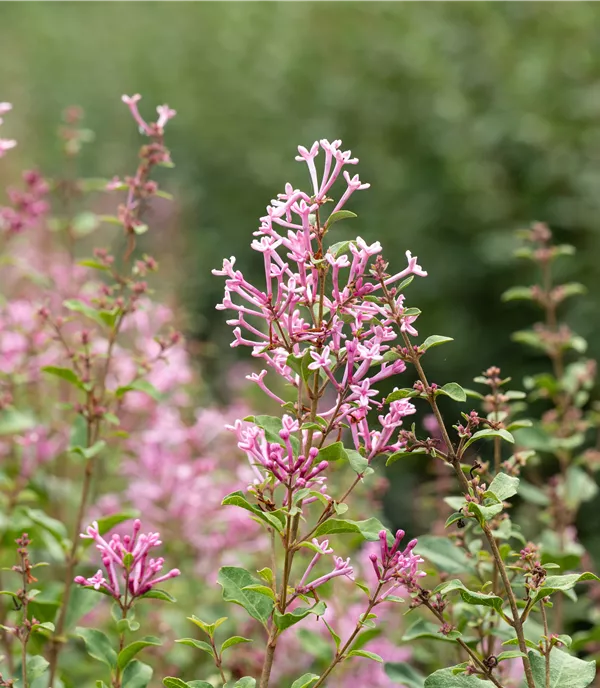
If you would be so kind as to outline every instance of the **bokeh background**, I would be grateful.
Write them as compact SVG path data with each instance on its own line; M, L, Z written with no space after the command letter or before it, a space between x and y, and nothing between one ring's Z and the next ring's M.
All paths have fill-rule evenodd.
M161 222L161 258L167 288L187 307L186 333L208 382L209 394L220 399L232 394L223 380L237 352L227 347L230 334L214 304L221 298L222 282L209 273L225 256L235 255L245 271L259 275L263 260L249 249L250 237L266 204L287 182L303 184L303 168L294 162L295 146L321 138L340 138L360 158L359 175L373 187L351 201L359 219L343 223L343 231L382 241L390 261L403 264L403 252L410 248L431 275L412 287L410 305L422 307L421 332L455 336L457 343L431 356L432 379L466 383L492 363L519 382L525 369L545 364L510 341L510 332L530 324L535 315L525 304L500 302L500 294L510 285L534 282L529 266L513 259L514 230L536 220L547 220L560 239L578 247L578 259L563 264L564 279L586 282L591 294L569 306L569 323L590 342L591 355L600 356L598 295L600 284L600 5L593 3L95 3L2 3L0 10L0 97L16 107L3 132L21 141L8 159L2 174L36 163L51 175L61 169L62 155L55 134L62 110L73 103L83 107L96 140L83 151L83 174L110 176L129 172L140 141L120 100L121 93L142 93L144 112L165 101L180 113L169 128L168 139L176 165L166 184L177 196L172 216ZM420 474L407 471L393 499L400 503Z

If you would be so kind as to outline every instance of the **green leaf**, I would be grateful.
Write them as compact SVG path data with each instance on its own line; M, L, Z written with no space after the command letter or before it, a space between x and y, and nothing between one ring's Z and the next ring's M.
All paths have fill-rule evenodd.
M151 680L153 673L152 667L137 660L133 660L128 664L123 673L122 678L122 688L146 688Z
M509 476L503 473L498 473L494 478L488 489L484 495L484 497L488 497L490 493L501 502L517 494L519 483L519 478Z
M310 355L310 349L307 349L300 357L293 354L289 355L286 360L287 365L293 369L305 382L315 373L307 367L314 361Z
M81 389L84 389L84 385L76 373L72 369L63 367L51 366L44 366L41 370L46 373L60 378Z
M18 601L19 599L19 595L18 597L17 593L10 591L6 591L2 590L4 591L0 591L0 595L4 595L9 596L13 598Z
M276 610L274 613L274 620L276 627L282 631L297 623L311 614L322 617L326 610L326 606L324 602L320 601L312 607L299 607L288 613L282 614Z
M456 513L451 514L446 521L444 527L446 528L460 520L464 520L465 517L463 513L459 512L454 512Z
M66 614L65 626L67 630L73 628L78 621L85 615L94 609L98 604L98 598L96 592L83 587L74 585L71 589Z
M490 520L502 512L503 508L502 504L494 504L487 506L481 505L473 502L469 502L468 507L468 511L476 515L481 523Z
M264 568L257 571L257 572L261 578L267 582L267 583L272 584L274 579L273 572L270 568L266 567Z
M68 537L67 531L65 525L60 521L51 517L41 510L29 508L25 507L24 511L31 521L52 535L59 543L63 543Z
M69 449L70 452L77 454L88 460L92 459L102 451L106 445L106 442L103 440L99 440L90 447L76 446L70 446Z
M49 662L45 658L40 655L36 655L27 660L27 676L29 683L40 677L45 673L49 666Z
M240 679L233 684L228 683L224 688L255 688L256 684L256 680L251 677L245 677Z
M594 661L584 661L568 654L554 647L550 655L550 681L549 688L586 688L594 681L596 674L596 665ZM540 656L538 652L528 652L536 688L545 688L547 685L545 680L546 676L545 657Z
M184 682L182 679L174 677L165 677L163 680L163 685L167 688L188 688L188 683ZM213 688L211 684L206 684L211 686Z
M152 589L140 596L139 599L156 599L172 603L176 602L175 598L164 590L156 588L152 588Z
M457 383L452 382L444 385L436 391L436 395L441 394L445 395L458 402L466 402L467 396L465 390Z
M268 597L274 601L275 601L275 594L272 588L266 586L261 584L253 584L242 588L245 590L252 590L257 592Z
M192 638L183 638L175 641L176 643L192 647L194 647L203 651L210 655L212 657L214 657L214 651L211 645L204 641L199 640Z
M503 429L494 430L490 428L486 428L475 433L472 436L464 445L464 449L466 449L475 442L481 439L486 438L499 437L510 443L514 443L514 437L507 430Z
M257 582L249 572L242 568L236 567L222 567L219 572L218 577L218 583L223 587L223 599L241 606L254 618L266 624L269 618L273 608L273 602L262 594L249 590L242 589Z
M512 651L507 651L503 652L496 656L497 661L499 662L511 659L521 658L526 656L525 654L517 650Z
M395 452L389 456L386 462L386 466L390 466L399 460L403 458L420 455L426 455L427 451L422 448L418 448L412 451L405 451L401 450Z
M453 667L439 670L427 677L424 683L424 688L493 688L494 684L487 680L482 680L478 677L473 675L467 675L463 673L453 674Z
M331 214L328 218L326 222L325 228L330 229L333 224L342 220L351 218L355 218L358 216L351 211L347 210L340 210Z
M90 656L100 661L105 663L112 668L116 668L117 660L117 654L113 648L109 639L101 630L79 627L75 631L76 635L80 636L83 640L85 644L87 652Z
M80 300L76 299L68 299L63 302L63 306L69 310L80 313L104 327L105 322L101 316L99 311Z
M425 677L419 672L414 669L409 665L404 663L385 663L384 668L386 674L393 683L400 683L406 688L424 688Z
M138 391L146 394L156 401L160 401L163 399L163 395L149 382L143 379L139 379L134 381L127 385L119 387L115 390L115 395L119 398L123 397L128 391Z
M383 663L381 656L375 653L360 649L358 650L351 650L346 656L346 658L355 657L362 657L370 659L380 663Z
M490 607L498 611L502 610L503 602L502 598L495 595L472 591L465 587L461 580L455 579L445 584L437 590L443 597L452 592L458 591L465 602L472 605Z
M265 431L265 439L269 442L285 446L285 442L279 437L279 432L282 428L282 423L281 418L273 416L262 415L256 416L249 416L243 419L252 422ZM300 453L300 446L298 438L292 434L289 440L296 455ZM309 356L308 349L304 357Z
M245 638L241 636L234 636L225 640L222 645L220 649L220 653L222 654L224 650L239 644L253 642L253 640Z
M116 626L117 632L121 633L130 632L136 632L140 627L140 623L130 618L123 618L116 621Z
M420 349L425 351L429 349L440 345L449 342L454 341L453 338L439 335L432 335L427 337L425 341L421 344L419 346Z
M116 526L125 521L136 518L139 514L139 512L132 510L121 512L97 519L99 534L104 535L114 528ZM80 546L85 549L93 543L93 539L86 539L82 541Z
M351 467L357 474L362 476L371 474L374 472L372 468L370 468L368 460L357 451L353 449L345 449L346 456Z
M123 670L143 648L150 646L160 646L162 643L159 638L151 636L147 636L128 645L119 652L117 659L117 665L119 669Z
M587 287L580 283L571 282L573 283L566 283L558 287L562 300L575 295L581 295L587 293Z
M319 450L318 458L319 462L324 460L329 462L347 459L346 451L342 442L335 442L325 446Z
M455 574L474 571L474 565L471 559L468 558L465 552L457 547L445 537L427 535L419 538L419 542L417 548L418 554L446 573Z
M347 241L343 241L337 242L331 245L326 251L335 257L343 254L348 252L350 245L354 242L346 240Z
M78 265L102 271L108 271L109 267L98 261L91 259L85 259L78 262Z
M226 496L222 501L222 505L233 505L245 509L253 514L264 523L271 527L275 528L277 532L281 532L285 526L286 518L284 514L280 512L266 512L249 502L243 492L237 491Z
M515 300L533 300L533 291L531 287L521 286L516 286L507 290L501 295L501 299L503 302L507 302Z
M571 590L578 583L586 581L600 581L600 579L595 574L588 572L580 574L571 574L556 576L549 576L544 580L543 587L539 589L534 599L534 603L547 596L549 596L557 592L565 592Z
M342 519L329 519L321 524L314 533L314 537L319 537L332 534L359 533L368 541L377 541L379 538L379 532L385 528L378 519L373 517L362 521L354 521Z
M200 628L208 635L211 637L213 636L216 629L226 621L228 617L222 617L218 619L212 623L208 623L204 621L193 615L191 617L187 617L187 619Z
M341 642L341 638L340 637L334 630L330 625L324 617L323 619L322 619L336 646L336 649L339 650Z
M307 673L302 676L294 681L291 688L309 688L321 677L315 674Z
M458 632L454 632L451 636L447 636L439 632L440 626L432 622L426 621L423 619L417 619L405 632L402 638L402 642L408 642L420 638L429 638L446 642L453 642L456 638L462 635Z
M572 465L567 468L564 492L564 501L566 506L574 511L584 502L592 500L598 493L598 486L595 481L588 473L589 472L578 466Z
M565 647L570 648L572 644L573 640L570 635L563 634L561 634L557 636L557 640L561 642Z
M21 412L14 408L9 406L0 411L0 436L3 436L22 433L27 430L31 429L37 425L35 417L28 412Z
M519 494L524 500L533 504L544 507L550 505L550 498L542 489L528 482L521 480L519 487Z
M85 211L78 214L73 218L72 229L75 235L79 237L85 236L93 232L100 224L98 216L94 212Z
M410 388L404 388L395 390L389 395L385 398L385 403L389 404L391 402L406 398L411 398L420 396L420 392L414 389Z

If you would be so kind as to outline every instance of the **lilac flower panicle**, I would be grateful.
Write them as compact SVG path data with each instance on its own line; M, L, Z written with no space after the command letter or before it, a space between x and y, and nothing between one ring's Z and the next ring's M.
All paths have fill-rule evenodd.
M133 533L122 537L115 533L108 542L100 535L97 521L88 527L85 534L81 534L82 538L94 540L96 547L100 552L105 572L99 569L94 576L87 578L78 575L74 580L77 584L92 587L97 590L103 590L119 601L123 596L133 599L146 593L160 583L180 575L178 568L160 576L165 560L161 557L155 559L149 557L150 550L162 544L159 533L141 533L141 523L137 518L133 524Z
M307 149L299 145L297 159L307 165L312 188L310 193L296 189L290 184L268 205L251 246L264 257L265 286L253 285L236 266L235 256L223 261L223 267L212 272L225 278L225 294L217 309L234 311L234 317L226 322L233 327L233 347L246 346L284 381L298 389L304 382L289 363L290 355L299 361L306 356L308 372L321 374L336 394L327 408L319 408L318 414L327 424L327 434L336 433L349 424L355 448L370 461L380 454L400 450L405 443L398 434L405 416L414 413L414 406L405 400L391 404L387 412L379 416L381 429L370 430L367 419L370 410L384 408L378 398L377 383L405 371L406 363L392 353L392 343L397 339L390 305L382 296L393 299L395 313L404 312L404 294L395 291L394 285L410 275L427 276L410 251L406 251L407 267L392 276L379 274L370 264L383 264L381 243L369 244L359 236L340 255L323 244L328 220L319 220L320 209L333 200L328 197L336 180L343 179L347 187L332 212L340 211L355 192L369 188L355 174L352 178L344 168L359 161L348 151L341 151L341 141L320 140ZM298 488L304 481L316 478L317 456L295 456L286 440L285 447L267 442L261 430L239 422L232 426L241 448L257 471L257 480L264 480L262 469L289 486L292 472L305 471L294 483ZM281 405L285 402L267 384L267 369L247 377ZM417 335L415 314L401 315L401 329L411 336ZM321 153L325 156L321 173L317 170L316 159ZM311 437L321 441L323 434L313 428Z
M387 531L383 530L379 532L380 548L379 554L373 553L369 556L374 571L380 583L390 583L378 600L383 601L398 588L404 588L410 592L415 591L418 587L418 579L424 577L426 573L419 570L419 566L424 560L414 552L418 539L411 540L404 549L400 551L400 544L406 533L402 530L397 530L393 545L389 546L387 540Z

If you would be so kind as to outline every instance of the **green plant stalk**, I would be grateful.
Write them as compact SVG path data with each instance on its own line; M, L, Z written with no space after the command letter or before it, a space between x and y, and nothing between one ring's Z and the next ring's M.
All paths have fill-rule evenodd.
M312 688L318 688L322 685L324 681L341 661L345 660L345 655L349 650L353 642L364 626L359 619L354 630L342 648L336 652L335 657L325 671L320 677L318 681L314 684ZM366 618L377 603L377 598L383 586L383 582L379 582L378 586L370 599L366 610L362 616L362 618Z
M96 457L92 457L86 461L79 504L76 519L72 533L72 542L67 561L63 583L63 596L54 636L50 647L49 688L54 688L59 656L64 641L63 637L66 621L67 610L74 578L73 574L78 561L78 539L83 527L83 520L87 509L93 478ZM103 402L106 390L106 381L109 371L111 358L124 317L124 313L120 313L114 325L110 334L106 358L99 385ZM87 448L91 448L99 438L101 420L90 420L88 416L86 444ZM87 405L89 410L91 404L91 393L87 393Z
M550 640L547 616L543 600L540 600L540 609L543 622L545 641L545 688L550 688L551 682L550 659L550 653L552 648Z
M461 638L456 638L457 643L471 658L484 675L486 679L490 680L497 688L504 688L492 673L491 670L486 667L480 658ZM424 606L431 611L442 624L446 622L442 613L435 609L428 600L423 600L422 602Z
M484 523L483 531L491 550L496 565L503 583L512 614L512 623L518 639L520 650L523 654L522 660L528 688L536 688L531 666L529 659L523 629L523 625L519 616L516 598L508 577L505 565L500 554L496 541L491 532L488 525ZM461 466L460 458L455 451L445 425L435 397L434 392L428 392L427 395L430 406L439 424L444 441L447 447L448 459L454 470L462 489L465 494L469 494L469 484ZM425 389L429 390L430 386L418 356L414 352L409 356ZM409 352L413 351L411 343L406 333L401 332L405 345ZM400 316L394 309L392 313L400 328ZM388 302L392 308L393 300L389 297ZM383 284L385 292L389 293Z

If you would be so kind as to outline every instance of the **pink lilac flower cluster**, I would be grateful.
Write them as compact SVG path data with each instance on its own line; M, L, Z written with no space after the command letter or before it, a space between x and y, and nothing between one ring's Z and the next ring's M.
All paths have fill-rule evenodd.
M250 346L254 357L261 359L281 378L298 389L303 383L297 367L304 358L309 374L318 372L324 383L335 390L335 399L318 413L326 424L325 434L338 433L344 425L350 424L355 447L370 461L379 454L400 449L403 445L396 433L406 416L415 412L414 406L405 400L393 402L387 413L380 415L381 430L370 430L366 418L370 410L382 408L376 385L386 378L404 372L406 365L389 351L396 338L388 305L380 299L382 283L370 269L370 262L382 260L379 241L369 245L361 238L325 248L323 242L330 220L321 221L320 214L335 181L343 173L346 189L330 217L342 208L354 192L369 187L342 168L359 162L347 151L341 151L341 141L321 140L308 150L300 146L298 159L307 163L313 188L311 195L288 185L269 206L251 247L264 255L265 287L260 288L249 282L235 266L235 257L223 261L223 268L212 273L226 277L224 300L216 308L236 311L236 317L226 322L234 327L234 346ZM271 454L281 452L264 441L263 432L239 423L234 426L240 443L252 462L258 461L280 479L282 465ZM404 295L394 285L414 275L423 276L427 274L407 251L408 266L399 273L383 278L400 312L404 311ZM265 383L266 369L250 377L264 392L281 404L285 401ZM409 310L402 319L401 328L411 335L417 334L413 324L417 316ZM317 173L315 159L321 149L325 157L321 179ZM322 432L312 429L312 436L318 438Z
M364 614L364 599L352 582L353 577L364 580L370 589L374 589L379 584L379 577L373 570L370 555L380 551L380 542L368 542L356 553L352 576L338 578L338 594L327 601L327 608L322 617L309 616L303 623L304 632L318 634L326 643L332 638L323 621L328 623L342 639L348 638L354 630L358 619ZM402 634L403 618L394 604L382 604L377 610L377 625L385 631L370 639L364 648L381 656L385 662L405 662L410 659L411 649L405 645L399 646L392 640ZM337 673L332 674L328 684L335 688L341 688L351 681L358 685L373 688L392 688L397 685L386 675L383 664L363 661L359 658L348 658L339 668ZM297 634L290 633L280 636L281 652L277 655L272 676L277 685L288 685L284 682L291 676L298 676L305 668L305 658L306 646L301 643ZM403 597L406 593L399 588L395 593ZM247 651L252 649L249 644Z
M0 208L0 228L10 234L20 233L35 225L49 210L49 205L46 199L49 191L49 186L38 171L33 170L22 173L25 186L24 190L11 187L7 191L11 205Z
M164 559L160 557L155 559L149 556L150 551L162 544L159 533L140 533L141 523L137 518L133 524L132 535L121 536L115 533L108 542L100 534L97 521L92 524L81 537L92 539L100 553L105 572L99 569L95 575L89 578L78 576L74 579L75 583L107 592L119 601L136 598L146 593L160 583L180 575L179 569L172 569L168 573L160 575L164 565Z
M6 152L16 146L16 140L0 138L0 159L4 156ZM3 121L2 115L6 114L8 112L12 109L12 105L7 102L0 102L0 125L2 125Z
M154 122L145 122L138 109L138 105L142 95L136 94L132 96L123 95L122 100L128 107L134 120L138 125L140 132L151 139L150 143L142 147L140 154L140 162L134 176L128 176L122 180L118 177L114 177L107 185L107 190L115 190L128 189L126 201L118 207L118 218L129 235L144 233L148 227L139 219L139 210L143 201L156 195L158 191L158 184L153 180L149 179L149 174L152 168L157 165L171 165L170 154L163 142L164 126L176 115L176 111L165 105L157 107L158 119Z
M379 534L380 550L379 554L371 553L369 557L376 575L380 584L387 584L382 593L378 597L378 602L383 602L395 591L400 587L409 591L415 591L418 586L417 580L425 576L425 572L419 570L419 566L424 560L413 551L417 544L417 539L411 540L404 549L400 551L400 544L406 533L402 530L397 530L392 547L387 544L387 531L383 530Z
M266 480L259 468L263 468L275 477L279 484L289 489L282 501L286 504L290 492L305 488L326 494L325 476L321 475L328 466L327 460L314 464L320 450L312 446L306 454L298 454L298 449L293 446L292 441L298 442L291 434L299 432L299 422L287 414L282 417L282 428L278 433L283 443L269 442L265 440L265 431L259 427L237 419L234 425L225 426L234 430L238 439L238 447L246 452L256 476L254 483L259 484ZM308 504L316 500L316 496L307 496L303 503Z
M147 404L136 409L128 408L124 423L131 433L127 445L131 454L121 465L120 472L128 480L125 495L114 496L101 507L107 513L124 506L123 502L139 511L153 528L159 528L168 539L183 537L189 546L188 553L195 559L197 573L202 576L212 576L217 565L235 565L238 550L260 551L266 544L262 530L239 509L220 509L218 523L213 519L225 495L245 487L252 478L251 468L237 459L230 436L222 427L241 411L240 406L223 410L198 408L192 424L183 421L192 409L187 405L181 405L174 394L162 400L149 410Z

